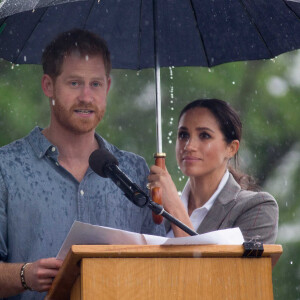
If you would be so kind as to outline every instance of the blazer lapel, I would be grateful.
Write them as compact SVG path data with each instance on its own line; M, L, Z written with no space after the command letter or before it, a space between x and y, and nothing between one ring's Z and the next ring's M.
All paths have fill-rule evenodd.
M231 174L230 173L228 181L218 196L213 205L204 219L197 230L199 234L217 230L219 229L224 219L231 209L235 204L236 198L241 189L240 187Z

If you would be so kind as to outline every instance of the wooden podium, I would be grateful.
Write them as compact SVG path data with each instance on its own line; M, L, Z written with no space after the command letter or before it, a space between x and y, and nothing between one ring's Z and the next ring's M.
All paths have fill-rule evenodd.
M282 247L278 245L264 245L264 251L261 258L243 258L244 249L242 245L200 245L178 246L118 245L74 245L69 252L59 273L56 277L46 299L50 300L69 299L75 300L112 299L182 299L229 300L240 299L273 300L272 269L282 253Z

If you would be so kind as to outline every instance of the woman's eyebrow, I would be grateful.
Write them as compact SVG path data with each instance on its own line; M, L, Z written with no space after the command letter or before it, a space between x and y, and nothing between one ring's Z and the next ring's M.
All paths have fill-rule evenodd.
M214 131L208 127L197 127L196 130L199 131L209 131L214 133Z
M206 127L197 127L196 130L199 131L209 131L214 133L214 130L210 129L212 128ZM188 128L184 126L182 126L177 129L179 130L184 130L188 131Z

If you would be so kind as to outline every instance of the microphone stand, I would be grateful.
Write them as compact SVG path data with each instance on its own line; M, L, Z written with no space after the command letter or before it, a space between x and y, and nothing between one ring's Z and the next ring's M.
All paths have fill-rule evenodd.
M110 163L105 165L105 169L104 174L112 180L124 193L127 198L136 205L140 207L148 206L156 215L161 215L187 233L192 236L199 234L191 229L183 223L164 210L164 208L160 205L151 200L149 196L136 184L131 181L119 168L115 163ZM97 172L97 168L95 168L97 174L103 177L102 173Z
M191 229L183 223L164 210L162 206L151 200L149 196L137 185L133 183L129 185L122 185L119 183L124 181L116 180L113 178L115 183L125 192L125 195L131 202L140 207L143 207L148 206L155 214L160 215L161 215L187 233L191 236L199 235L198 234L198 233ZM126 186L126 189L123 187Z
M164 210L164 208L160 205L151 200L148 196L146 196L148 200L147 206L156 214L159 215L161 215L187 233L191 236L199 235L198 234L198 233L191 229L183 223Z

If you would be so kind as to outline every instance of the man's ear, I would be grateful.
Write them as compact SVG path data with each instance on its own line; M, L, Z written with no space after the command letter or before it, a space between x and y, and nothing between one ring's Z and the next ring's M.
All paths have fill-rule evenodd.
M229 159L233 157L234 157L234 155L238 152L239 146L240 144L238 140L233 140L228 146L228 157Z
M52 98L53 96L54 87L54 83L52 79L49 75L45 74L42 76L42 80L41 83L44 94L49 98Z
M109 91L111 86L111 79L110 75L107 79L107 89L106 93L107 95Z

